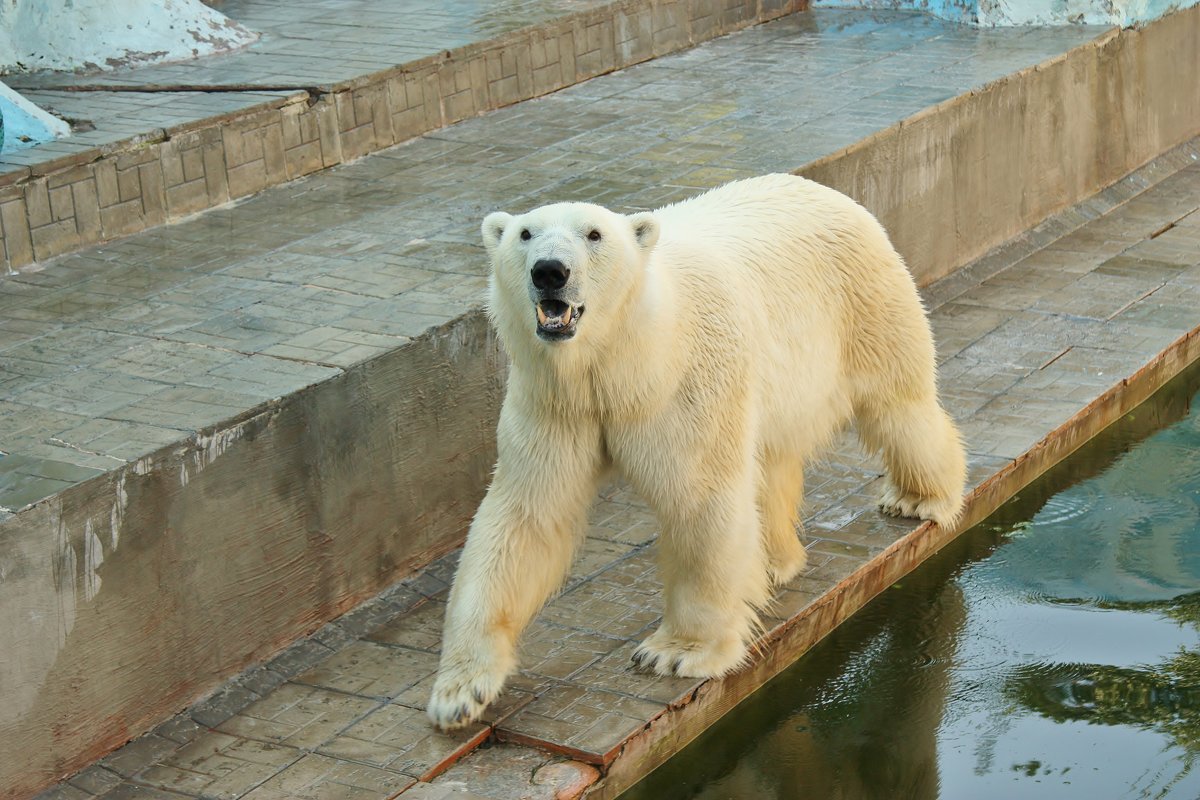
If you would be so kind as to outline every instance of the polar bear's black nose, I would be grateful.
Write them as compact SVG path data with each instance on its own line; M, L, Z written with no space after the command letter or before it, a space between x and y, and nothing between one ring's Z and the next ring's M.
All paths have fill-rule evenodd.
M557 290L563 288L567 282L570 272L558 259L542 259L536 261L531 272L531 279L534 286L540 290Z

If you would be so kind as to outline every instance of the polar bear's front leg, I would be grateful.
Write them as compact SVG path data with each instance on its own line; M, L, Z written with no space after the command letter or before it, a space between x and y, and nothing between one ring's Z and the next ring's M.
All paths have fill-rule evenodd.
M747 647L758 627L757 612L770 598L770 582L751 473L707 497L659 510L662 530L660 541L665 597L664 619L659 629L636 649L633 658L636 665L660 674L704 678L721 676L738 668L747 660Z
M499 457L494 479L471 525L448 602L439 670L427 711L432 722L444 729L459 727L479 718L486 707L497 697L515 666L515 644L520 634L547 599L561 585L583 533L587 509L594 495L604 459L597 427L542 418L524 412L506 398L498 432Z

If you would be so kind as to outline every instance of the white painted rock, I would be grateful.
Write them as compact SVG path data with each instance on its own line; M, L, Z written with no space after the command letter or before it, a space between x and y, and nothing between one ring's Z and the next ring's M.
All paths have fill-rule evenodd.
M197 0L0 0L0 72L111 70L125 66L183 60L240 48L256 40L259 36Z

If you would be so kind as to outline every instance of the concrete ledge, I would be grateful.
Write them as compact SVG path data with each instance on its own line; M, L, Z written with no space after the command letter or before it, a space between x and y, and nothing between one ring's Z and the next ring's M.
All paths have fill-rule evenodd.
M263 407L40 502L3 523L0 539L0 642L7 642L0 666L6 706L0 725L0 797L21 797L69 774L202 696L230 675L271 655L457 544L482 494L494 462L494 433L506 366L481 314L474 314L449 324L396 351L349 369L342 375Z
M881 220L921 284L928 284L1026 231L1050 215L1078 203L1170 149L1193 138L1200 129L1200 93L1183 86L1179 74L1200 74L1200 8L1191 8L1139 29L1114 30L1099 40L921 112L850 147L805 166L797 173L843 191L861 202Z
M54 157L52 147L34 148L20 155L29 163L11 162L0 173L0 269L12 269L153 227L371 153L476 115L547 93L807 7L803 0L748 0L726 4L707 0L623 0L581 12L334 85L307 87L242 86L252 96L274 91L280 97L264 102L251 102L239 110L166 129L157 129L113 144ZM153 91L214 91L212 86L153 87ZM83 86L73 83L67 90L116 89L111 85Z

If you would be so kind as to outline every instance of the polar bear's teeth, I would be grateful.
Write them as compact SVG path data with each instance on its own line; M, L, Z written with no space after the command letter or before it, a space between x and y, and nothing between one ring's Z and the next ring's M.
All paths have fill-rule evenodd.
M553 301L549 301L556 305L548 314L540 301L535 307L539 326L549 329L567 328L571 323L574 316L574 310L570 304ZM558 305L562 306L563 310L560 315L553 312Z

